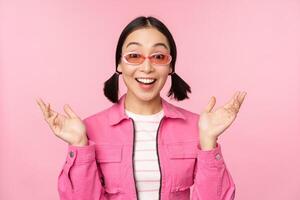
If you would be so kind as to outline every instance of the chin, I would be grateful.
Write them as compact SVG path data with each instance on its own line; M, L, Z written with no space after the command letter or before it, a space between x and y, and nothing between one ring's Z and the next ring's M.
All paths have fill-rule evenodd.
M135 93L135 95L139 100L144 101L150 101L158 97L156 96L159 96L159 93L147 92L141 93L143 92L138 92L140 93Z

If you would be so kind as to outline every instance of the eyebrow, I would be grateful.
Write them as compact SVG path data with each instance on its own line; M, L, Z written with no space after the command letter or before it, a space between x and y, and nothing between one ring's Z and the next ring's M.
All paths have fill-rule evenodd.
M169 48L163 43L157 43L155 44L151 47L162 46L167 49ZM137 42L131 42L127 44L126 48L130 45L137 45L141 46L141 44Z

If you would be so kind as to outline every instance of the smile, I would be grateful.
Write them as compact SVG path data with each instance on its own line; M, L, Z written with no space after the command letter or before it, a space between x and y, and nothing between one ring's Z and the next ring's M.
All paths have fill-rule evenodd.
M137 82L148 85L153 84L156 80L157 79L151 78L134 78L138 81Z

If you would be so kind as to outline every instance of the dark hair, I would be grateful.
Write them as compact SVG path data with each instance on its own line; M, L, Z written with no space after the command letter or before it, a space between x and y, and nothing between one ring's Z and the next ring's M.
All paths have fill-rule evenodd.
M128 35L139 28L152 27L156 28L159 31L166 37L169 43L170 49L170 53L172 57L172 60L170 64L173 72L168 75L171 75L171 87L168 93L168 97L174 94L174 98L178 101L188 98L187 92L192 93L189 85L175 73L175 65L177 53L176 45L172 35L166 26L159 20L151 16L146 17L140 16L130 22L123 30L119 38L116 50L115 58L116 70L114 74L104 83L104 94L110 101L114 103L118 102L119 84L118 78L121 73L117 71L117 67L120 61L121 61L122 47Z

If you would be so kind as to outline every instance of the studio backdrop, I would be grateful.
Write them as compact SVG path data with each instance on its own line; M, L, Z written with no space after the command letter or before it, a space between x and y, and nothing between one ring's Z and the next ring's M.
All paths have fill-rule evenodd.
M171 31L177 46L176 72L191 86L192 92L187 100L177 102L166 97L171 83L169 78L160 95L171 103L200 114L212 95L217 98L216 107L223 106L236 90L246 91L247 95L236 120L217 140L222 146L222 151L227 167L231 174L236 186L236 200L300 200L300 170L300 0L265 0L189 1L159 0L145 1L131 0L127 1L39 0L2 0L0 5L0 166L0 200L58 200L57 183L58 176L67 156L67 144L54 135L45 121L36 102L36 97L41 97L58 111L63 113L63 106L68 103L82 119L102 110L113 104L103 95L103 83L111 76L115 69L115 51L118 38L125 25L137 16L153 16L163 21ZM120 95L126 92L122 79L120 79Z

